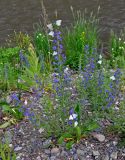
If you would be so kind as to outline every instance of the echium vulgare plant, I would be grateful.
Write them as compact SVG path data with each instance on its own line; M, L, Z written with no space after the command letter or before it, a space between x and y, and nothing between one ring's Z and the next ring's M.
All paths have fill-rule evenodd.
M118 69L115 71L113 76L110 76L106 70L107 69L103 67L103 62L102 55L98 55L95 49L94 48L93 54L90 55L92 56L88 56L88 63L84 69L85 70L81 71L81 81L79 85L80 87L79 95L80 93L80 99L87 100L89 101L92 110L102 110L108 108L109 108L114 105L117 97L118 97L119 93L119 89L121 73L119 69ZM89 47L85 48L86 52L86 54L89 54L88 48ZM82 91L81 88L81 87L83 87Z
M67 119L69 116L69 110L73 104L73 103L71 100L72 90L71 77L69 68L64 66L65 60L66 59L63 47L62 42L61 32L59 31L59 27L61 24L61 20L57 20L56 23L53 24L49 24L48 27L50 30L49 34L52 38L52 42L53 46L52 45L53 54L52 52L53 60L53 72L51 77L52 79L52 85L53 91L50 96L51 96L51 100L49 96L47 98L47 95L43 96L42 102L47 102L46 104L44 103L44 112L46 116L42 118L47 118L47 120L45 122L43 119L43 123L44 127L48 130L48 133L58 136L63 132L66 132L67 125L68 123Z

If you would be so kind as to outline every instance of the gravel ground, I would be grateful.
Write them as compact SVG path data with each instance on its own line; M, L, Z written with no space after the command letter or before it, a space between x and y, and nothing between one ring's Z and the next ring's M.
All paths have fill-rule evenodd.
M83 139L78 143L74 145L73 145L72 149L68 150L67 150L63 147L58 147L53 145L53 143L52 138L46 139L43 136L41 132L43 131L35 129L34 129L32 125L25 119L15 126L13 126L5 131L5 135L8 135L10 144L9 146L12 147L17 155L17 160L125 160L125 147L119 148L118 149L117 143L118 145L118 140L117 136L106 135L98 132L97 133L95 132L85 139Z
M87 138L83 139L81 139L79 143L73 145L71 150L66 150L66 148L62 146L56 146L52 138L53 137L51 137L47 139L44 137L45 132L41 129L43 128L39 129L34 128L32 124L29 122L27 118L24 118L23 120L14 126L14 125L9 128L7 128L4 132L0 129L0 139L1 137L3 141L5 136L6 137L7 137L9 142L9 146L12 147L17 155L17 159L15 160L125 160L125 146L120 148L118 147L118 143L119 139L117 135L113 135L105 133L104 130L105 126L110 125L110 122L107 120L103 120L100 122L101 128L101 130L96 131L90 134ZM41 106L37 103L34 108L35 112L41 112ZM27 95L26 93L25 97L29 97L28 93Z

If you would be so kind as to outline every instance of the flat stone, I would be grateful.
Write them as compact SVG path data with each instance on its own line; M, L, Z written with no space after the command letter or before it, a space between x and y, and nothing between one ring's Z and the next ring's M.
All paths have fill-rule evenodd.
M49 149L45 149L44 151L46 154L50 154L50 150Z
M19 151L23 148L21 147L19 147L19 146L15 148L14 151Z
M52 154L56 154L60 152L59 148L52 148L51 153Z
M101 134L93 133L92 132L92 136L100 142L104 142L105 140L105 136Z
M99 156L100 155L99 151L92 150L94 151L92 151L94 157L95 156Z
M118 152L112 152L110 156L113 160L117 160L117 156Z
M35 159L38 160L42 160L40 156L39 156Z
M80 156L84 156L85 154L85 152L83 150L79 149L77 151L77 155Z
M110 160L110 158L108 154L106 156L105 154L102 158L102 160Z
M6 99L6 101L8 104L11 103L12 99L11 96L7 96Z
M60 157L64 157L63 158L69 154L67 152L63 150L60 155L62 156Z

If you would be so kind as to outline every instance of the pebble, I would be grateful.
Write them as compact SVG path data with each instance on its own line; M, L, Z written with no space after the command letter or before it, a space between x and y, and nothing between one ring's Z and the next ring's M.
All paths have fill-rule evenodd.
M44 152L49 155L50 154L50 150L49 149L45 149Z
M47 147L51 146L52 141L49 139L43 142L43 148L49 148Z
M117 156L118 152L112 152L110 156L113 160L117 160Z
M78 156L84 156L85 154L85 152L83 150L79 149L77 151Z
M38 160L42 160L40 156L39 156L35 159Z
M109 156L107 155L109 154L105 155L102 157L102 160L110 160Z
M94 151L92 151L94 157L95 156L99 156L100 155L99 151L92 150Z
M11 96L7 96L6 98L6 102L9 104L10 104L12 100Z
M51 153L52 154L56 154L60 152L59 148L52 148Z
M105 136L101 134L93 133L92 136L100 142L104 142L105 140Z
M23 148L21 147L19 147L19 146L15 148L14 151L19 151Z

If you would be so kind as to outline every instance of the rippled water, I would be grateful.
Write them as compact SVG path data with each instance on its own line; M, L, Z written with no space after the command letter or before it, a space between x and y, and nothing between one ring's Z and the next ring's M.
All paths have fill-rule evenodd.
M100 19L100 25L102 32L102 36L105 40L111 28L113 28L118 31L122 28L125 27L125 0L44 0L45 2L44 3L50 20L54 19L55 15L55 10L59 11L58 12L58 17L63 20L63 24L66 25L70 24L72 21L72 15L70 9L71 4L73 6L75 10L79 10L84 11L85 7L86 8L90 11L94 11L96 12L99 4L101 8L99 17ZM7 40L7 35L12 34L14 30L16 31L20 31L27 32L32 35L33 29L33 24L38 23L41 17L40 15L41 13L41 7L40 0L0 0L0 44L3 45L5 41L6 38Z

